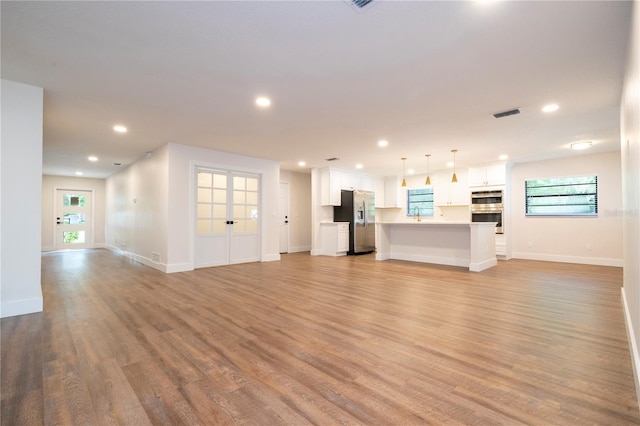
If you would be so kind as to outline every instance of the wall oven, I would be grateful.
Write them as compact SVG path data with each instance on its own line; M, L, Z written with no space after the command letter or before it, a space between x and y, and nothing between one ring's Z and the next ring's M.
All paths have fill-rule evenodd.
M496 233L501 235L504 231L503 228L503 190L488 190L486 191L477 191L471 192L471 206L470 208L471 222L496 222Z

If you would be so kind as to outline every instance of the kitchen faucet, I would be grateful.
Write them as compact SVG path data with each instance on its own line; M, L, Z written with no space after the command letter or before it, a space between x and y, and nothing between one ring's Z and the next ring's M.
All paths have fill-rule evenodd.
M414 217L416 217L416 219L419 223L421 221L420 214L420 208L417 206L415 206L414 209ZM417 209L417 214L416 212Z

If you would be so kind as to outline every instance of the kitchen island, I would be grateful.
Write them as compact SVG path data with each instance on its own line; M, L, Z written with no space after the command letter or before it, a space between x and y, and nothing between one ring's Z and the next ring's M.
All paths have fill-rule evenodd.
M376 260L383 260L394 259L466 267L473 272L479 272L497 265L495 246L495 223L447 222L424 220L426 221L376 223Z

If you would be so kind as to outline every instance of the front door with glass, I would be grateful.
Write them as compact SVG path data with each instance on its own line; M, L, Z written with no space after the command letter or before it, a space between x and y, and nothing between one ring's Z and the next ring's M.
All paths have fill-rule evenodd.
M92 247L92 228L91 224L92 212L92 192L80 190L64 190L60 189L56 191L56 212L55 223L56 230L55 241L55 250L68 249L83 249Z

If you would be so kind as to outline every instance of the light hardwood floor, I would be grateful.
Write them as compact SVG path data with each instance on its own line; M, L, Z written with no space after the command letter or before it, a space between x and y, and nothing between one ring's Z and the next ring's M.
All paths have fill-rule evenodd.
M395 425L432 424L624 425L640 423L620 295L622 271L616 268L511 260L478 274L459 268L394 261L376 262L372 255L353 257L311 257L307 253L284 255L282 261L228 266L167 275L102 249L43 255L44 313L1 319L1 425L104 425L250 424L263 425L344 424Z

